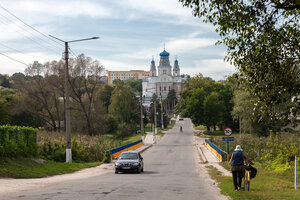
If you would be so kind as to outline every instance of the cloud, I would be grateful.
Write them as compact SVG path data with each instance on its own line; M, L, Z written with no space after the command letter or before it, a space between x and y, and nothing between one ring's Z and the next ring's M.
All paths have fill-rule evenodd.
M174 38L168 38L166 43L165 44L166 50L175 54L172 56L183 54L191 51L195 51L197 49L209 46L214 46L216 40L212 38L200 38L198 37L201 32L194 32L184 37L178 38L172 37ZM163 44L160 44L162 45L156 47L150 48L145 48L140 50L132 49L134 52L127 53L123 54L116 54L115 56L116 58L137 59L151 58L153 54L154 56L158 55L163 49Z
M52 0L47 2L38 0L27 0L23 1L19 1L17 5L15 2L6 1L6 6L12 9L16 12L21 14L25 12L28 13L40 14L41 17L46 16L72 17L76 17L79 15L84 15L92 17L104 17L113 16L113 11L109 8L103 5L96 1L75 1L69 2L71 1Z
M22 62L28 65L28 64L32 64L34 61L38 61L41 63L43 63L54 60L59 60L60 58L56 56L37 52L31 52L27 54L15 53L8 53L4 54L6 55L17 60ZM22 72L23 74L27 66L18 62L8 58L2 55L0 55L1 65L0 70L0 74L7 74L11 75L17 72Z
M233 67L230 63L226 62L222 59L204 59L206 60L195 61L195 63L194 67L186 68L182 69L182 73L186 73L191 75L195 75L200 73L207 77L211 77L215 80L221 80L226 78L226 76L229 76L236 72L238 72L237 71L234 66Z

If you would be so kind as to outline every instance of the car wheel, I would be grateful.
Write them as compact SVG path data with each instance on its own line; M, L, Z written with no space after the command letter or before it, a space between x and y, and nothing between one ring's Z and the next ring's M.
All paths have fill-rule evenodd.
M137 174L138 172L140 175L141 171L141 167L140 166L137 170Z
M142 167L141 172L144 172L144 169Z
M118 174L118 172L119 171L115 170L115 174Z

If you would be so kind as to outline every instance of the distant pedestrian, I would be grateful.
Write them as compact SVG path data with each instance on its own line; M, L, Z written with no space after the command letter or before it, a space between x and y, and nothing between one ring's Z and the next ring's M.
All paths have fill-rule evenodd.
M180 132L183 132L182 126L180 126Z
M242 181L244 170L244 162L248 163L250 162L248 158L244 155L243 151L240 145L237 145L233 153L229 162L231 165L231 169L233 178L233 182L235 190L236 191L240 190L241 188Z

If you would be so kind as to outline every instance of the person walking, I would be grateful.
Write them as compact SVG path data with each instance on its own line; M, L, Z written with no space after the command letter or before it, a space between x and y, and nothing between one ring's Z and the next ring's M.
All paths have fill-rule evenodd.
M240 190L241 188L242 181L244 170L244 162L248 163L250 162L248 158L244 155L243 151L240 145L237 145L233 153L229 162L231 166L231 169L233 178L233 182L235 190L236 191Z

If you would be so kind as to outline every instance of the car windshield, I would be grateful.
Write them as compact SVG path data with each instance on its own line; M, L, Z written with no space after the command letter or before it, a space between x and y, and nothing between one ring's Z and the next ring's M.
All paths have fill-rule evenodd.
M138 157L137 153L124 153L119 156L119 160L134 160L138 159Z

